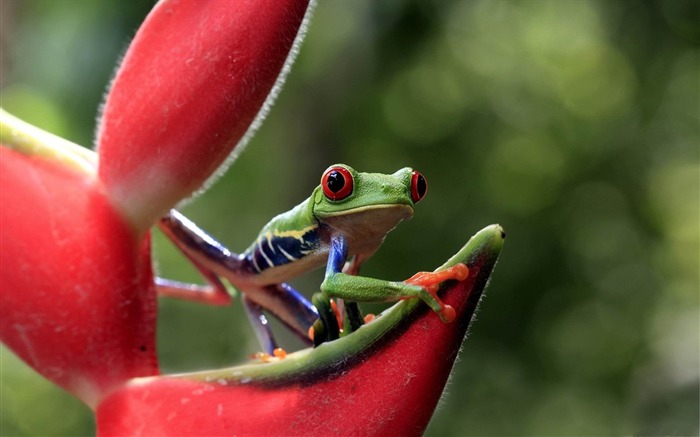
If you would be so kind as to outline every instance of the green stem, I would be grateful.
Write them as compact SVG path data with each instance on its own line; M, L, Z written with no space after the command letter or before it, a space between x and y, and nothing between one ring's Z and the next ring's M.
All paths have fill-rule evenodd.
M19 119L0 108L0 143L4 146L23 154L30 156L39 156L62 164L90 175L95 175L97 167L97 155L94 151L87 149L55 135L40 129Z

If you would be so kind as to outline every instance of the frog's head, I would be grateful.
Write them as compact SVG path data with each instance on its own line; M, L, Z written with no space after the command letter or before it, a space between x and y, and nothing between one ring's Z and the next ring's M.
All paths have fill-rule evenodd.
M313 195L314 202L313 213L320 222L354 239L378 239L383 240L384 236L403 220L410 218L413 214L414 206L427 194L427 182L420 173L409 168L404 168L393 174L360 173L346 165L338 164L330 167L323 173L320 186L315 189Z

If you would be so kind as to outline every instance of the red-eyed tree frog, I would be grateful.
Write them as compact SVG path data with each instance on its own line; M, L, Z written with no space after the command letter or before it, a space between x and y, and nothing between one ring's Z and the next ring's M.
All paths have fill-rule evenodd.
M309 332L314 332L315 344L337 338L339 329L344 323L346 332L356 330L363 322L356 302L386 302L419 297L434 310L444 322L450 322L455 316L453 309L438 298L437 289L442 282L452 279L463 280L469 274L463 263L445 271L431 273L422 271L403 283L358 276L360 266L378 250L388 233L402 221L412 217L415 205L427 194L427 182L423 175L409 168L404 168L393 174L360 173L345 164L330 166L323 174L320 185L314 189L310 197L289 211L277 216L264 226L251 246L241 255L233 254L174 209L162 219L158 225L202 273L211 286L197 286L161 279L156 280L160 294L216 304L230 303L230 296L222 282L223 277L242 293L242 300L264 351L271 354L277 347L263 312L271 312L303 339L310 343ZM314 296L314 306L284 282L325 264L326 271L320 294ZM330 297L346 303L339 316L333 312Z

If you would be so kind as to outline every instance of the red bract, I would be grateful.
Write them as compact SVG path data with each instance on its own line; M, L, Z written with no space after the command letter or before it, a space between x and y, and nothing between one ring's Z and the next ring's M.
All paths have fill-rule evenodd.
M1 272L2 340L37 371L74 394L97 410L98 430L103 435L338 434L419 434L424 430L439 399L479 299L503 243L502 230L496 225L479 232L446 266L466 262L472 271L466 281L449 284L442 298L457 311L457 320L446 325L419 300L402 301L376 320L345 337L268 364L257 363L234 368L177 376L159 376L154 342L156 293L151 266L148 228L166 210L201 186L241 140L276 82L307 13L307 0L241 0L235 1L163 0L155 7L131 44L108 96L99 131L99 167L95 155L31 127L0 111Z
M223 1L165 0L158 3L144 23L127 52L107 98L100 128L98 175L92 168L66 167L70 155L83 154L59 139L30 127L2 112L2 181L2 340L40 373L93 405L111 389L132 377L152 375L159 372L155 356L155 291L151 269L148 229L158 216L201 185L231 152L261 108L287 58L308 6L308 0Z
M0 151L0 218L2 233L0 254L2 319L0 329L2 341L39 372L92 406L107 391L131 377L156 374L158 370L155 352L155 296L150 265L149 238L138 239L133 230L112 207L93 176L37 156L30 156L2 147Z
M440 397L488 278L494 266L505 237L500 226L490 226L479 233L443 267L466 261L470 268L470 277L463 282L451 284L443 293L444 301L455 308L459 317L453 323L445 324L419 300L404 301L353 334L309 351L301 351L275 363L251 365L178 376L138 379L106 399L98 410L98 430L100 435L308 435L419 435L425 430Z
M171 0L158 3L135 36L118 71L106 101L98 133L99 175L113 201L142 229L148 229L154 220L202 185L230 154L260 110L279 75L296 37L308 6L308 0L237 0L199 1Z

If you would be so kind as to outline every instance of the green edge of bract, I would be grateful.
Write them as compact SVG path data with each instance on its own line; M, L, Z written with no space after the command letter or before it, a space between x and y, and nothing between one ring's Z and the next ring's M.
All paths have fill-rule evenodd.
M23 121L0 108L0 144L20 153L30 156L38 156L74 169L88 175L96 175L97 155L94 151L90 150L43 130Z

